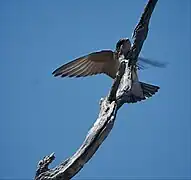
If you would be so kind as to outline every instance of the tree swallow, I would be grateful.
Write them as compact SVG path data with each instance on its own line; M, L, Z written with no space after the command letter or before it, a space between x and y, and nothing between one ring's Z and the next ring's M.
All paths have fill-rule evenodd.
M117 42L115 51L109 50L103 50L98 52L94 52L84 56L78 58L70 62L63 65L55 70L52 74L56 77L56 76L65 77L82 77L100 74L102 74L102 73L107 75L113 79L115 79L120 63L119 59L120 55L124 54L124 55L128 53L129 52L131 48L131 44L130 40L125 38L126 39L121 39ZM153 95L158 91L159 87L141 82L139 82L137 73L137 69L139 69L139 65L137 64L135 68L133 68L132 76L133 86L132 84L131 96L129 99L128 103L134 103L142 100L152 96ZM160 67L160 64L155 63L144 58L139 58L145 62L145 63Z

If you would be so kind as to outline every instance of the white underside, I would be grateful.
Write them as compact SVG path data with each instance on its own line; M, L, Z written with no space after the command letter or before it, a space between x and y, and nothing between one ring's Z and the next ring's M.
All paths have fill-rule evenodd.
M136 96L139 97L143 98L144 96L143 95L143 91L140 83L138 78L137 71L135 68L132 73L132 77L133 81L131 93Z

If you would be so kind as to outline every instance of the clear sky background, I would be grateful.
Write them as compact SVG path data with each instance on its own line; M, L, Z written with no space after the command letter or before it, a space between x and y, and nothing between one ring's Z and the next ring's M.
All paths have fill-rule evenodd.
M35 0L31 1L23 0L0 0L0 97L0 178L29 179L34 177L37 164L40 159L52 152L56 152L56 159L52 166L53 167L73 154L83 141L88 131L98 116L100 98L107 95L112 84L112 80L108 76L101 75L82 79L54 78L51 74L54 69L76 57L95 51L103 49L114 49L117 41L121 38L130 37L147 1L143 0L112 0L81 1L73 0L67 1ZM191 176L191 140L190 133L191 127L190 118L191 87L190 24L190 0L159 0L151 20L149 34L141 52L142 56L169 63L166 69L152 68L139 72L139 76L142 81L161 86L160 91L150 99L136 104L126 104L118 112L116 123L111 133L93 157L75 177L79 179L87 178L106 178L110 179L129 178L158 178L185 179Z

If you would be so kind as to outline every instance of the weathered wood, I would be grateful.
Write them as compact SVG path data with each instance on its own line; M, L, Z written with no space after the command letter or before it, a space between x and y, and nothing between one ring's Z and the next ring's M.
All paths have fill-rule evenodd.
M69 179L73 177L84 165L93 155L100 145L104 140L112 129L117 111L116 110L116 104L114 101L110 104L106 97L101 103L101 107L98 119L97 120L89 131L82 145L81 146L74 155L66 160L54 169L53 170L49 170L45 168L44 167L43 162L46 162L46 168L47 166L47 162L51 162L52 157L53 155L50 156L50 160L47 160L47 157L40 161L36 176L36 180L39 179L65 179Z
M59 165L53 169L48 169L48 166L55 158L54 154L44 157L38 164L36 173L35 180L65 180L70 179L75 176L95 153L96 151L103 142L110 132L114 124L116 115L118 110L123 104L127 102L128 94L132 84L132 69L136 63L140 52L148 33L148 27L150 18L156 4L158 0L149 0L139 21L134 31L133 36L134 41L130 52L127 57L121 56L121 63L120 67L109 94L106 98L101 99L100 106L100 112L98 118L91 129L89 131L84 141L81 146L74 155L70 157Z

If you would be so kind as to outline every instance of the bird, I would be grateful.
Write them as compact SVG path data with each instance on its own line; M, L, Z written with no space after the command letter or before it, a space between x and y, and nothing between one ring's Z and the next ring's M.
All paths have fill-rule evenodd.
M127 38L121 38L116 44L115 51L109 50L103 50L95 52L93 52L84 56L78 58L61 66L52 72L53 76L58 77L56 76L65 77L77 77L75 78L90 76L100 74L105 74L110 77L110 78L115 79L118 69L120 65L119 57L123 54L128 54L131 48L131 43L129 39ZM137 63L135 67L132 71L132 79L133 83L131 91L131 95L129 96L127 104L128 103L135 103L137 102L148 98L155 94L160 88L161 87L145 83L138 80L137 70L143 68ZM138 58L138 60L142 61L148 64L159 67L164 65L164 64L150 61L144 58Z

